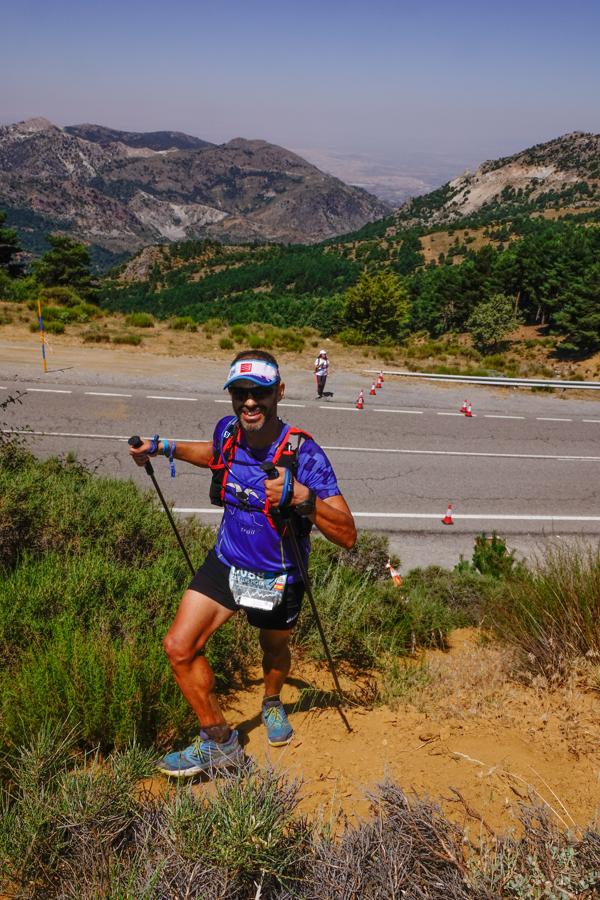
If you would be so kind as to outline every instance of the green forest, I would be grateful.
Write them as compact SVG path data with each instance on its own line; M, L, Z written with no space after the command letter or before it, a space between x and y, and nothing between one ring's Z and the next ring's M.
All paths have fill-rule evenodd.
M559 339L559 353L586 356L600 349L600 214L596 211L554 220L523 215L487 225L478 216L463 220L443 229L455 239L444 254L426 264L420 238L435 233L435 229L393 229L388 218L341 239L314 246L252 245L225 247L213 241L188 241L163 247L146 281L120 282L123 265L95 281L91 276L91 256L85 247L67 236L48 235L49 250L28 267L23 264L18 230L6 227L6 219L0 212L0 289L4 300L31 298L56 287L74 289L82 301L92 301L107 311L150 313L162 320L185 316L199 324L217 318L231 325L259 322L286 328L314 327L324 336L337 336L347 344L399 345L411 334L425 332L435 339L443 334L470 332L475 346L484 353L501 350L503 339L520 324L542 325ZM482 227L486 243L475 248L465 228Z
M192 262L142 281L124 286L107 280L99 293L99 304L111 310L151 312L159 317L190 316L199 323L216 316L232 323L268 322L280 326L312 326L325 335L349 334L352 343L398 342L414 331L426 331L432 336L469 330L469 320L478 306L491 304L500 295L515 313L509 324L541 324L563 338L562 351L588 354L600 348L600 230L593 214L588 222L522 217L489 232L494 242L476 250L456 242L448 256L426 266L419 250L419 232L414 229L401 233L392 254L370 233L366 243L370 251L356 254L360 259L346 258L348 242L310 247L274 247L258 249L256 259L250 250L235 261L235 267L205 274L200 281L189 281L195 267ZM383 302L373 302L383 292ZM382 303L391 307L384 313Z

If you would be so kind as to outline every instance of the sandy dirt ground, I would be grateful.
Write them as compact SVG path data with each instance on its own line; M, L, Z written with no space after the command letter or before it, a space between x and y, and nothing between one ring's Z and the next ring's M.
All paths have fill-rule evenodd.
M450 817L462 825L472 839L483 831L505 832L517 827L520 802L545 803L554 813L559 824L576 832L597 819L600 811L600 722L598 716L598 696L574 682L550 693L543 685L525 686L509 679L507 654L496 645L483 643L475 629L462 629L453 633L448 652L430 652L421 662L429 673L429 684L413 690L397 708L346 705L352 733L348 734L336 708L324 702L308 710L299 698L309 685L328 692L332 683L326 669L297 660L283 698L296 735L286 748L269 748L259 715L263 687L258 669L246 689L230 695L224 702L229 723L239 729L247 753L257 761L302 782L300 811L338 828L370 815L368 793L388 778L408 792L438 801ZM346 675L341 687L356 695L357 683ZM169 790L167 781L155 780L154 791ZM194 791L211 790L206 784L195 784Z

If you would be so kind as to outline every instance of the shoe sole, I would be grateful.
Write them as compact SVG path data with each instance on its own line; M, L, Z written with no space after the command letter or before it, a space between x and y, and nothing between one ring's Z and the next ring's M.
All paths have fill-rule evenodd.
M212 777L220 771L225 771L234 769L238 770L247 765L247 760L243 758L241 759L218 763L210 766L196 766L185 769L173 770L161 767L160 765L156 765L156 771L168 777L175 778L187 778L202 774L207 776Z
M276 741L272 740L267 737L269 745L275 747L280 747L288 745L292 741L293 737L293 732L287 739L283 740Z

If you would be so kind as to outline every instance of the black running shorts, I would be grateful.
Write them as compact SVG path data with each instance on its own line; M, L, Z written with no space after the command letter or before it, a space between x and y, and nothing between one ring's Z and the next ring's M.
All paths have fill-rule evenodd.
M286 630L294 627L300 614L304 589L303 581L287 584L280 605L271 612L239 607L235 602L229 586L229 576L230 568L219 560L213 547L209 552L204 562L194 576L189 585L189 589L196 591L212 599L229 610L236 612L242 609L246 613L249 623L258 628L270 630Z

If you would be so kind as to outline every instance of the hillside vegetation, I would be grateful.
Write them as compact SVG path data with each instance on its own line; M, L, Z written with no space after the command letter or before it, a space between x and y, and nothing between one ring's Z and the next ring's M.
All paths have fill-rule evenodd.
M174 683L160 642L188 576L184 560L153 497L130 484L96 477L71 458L39 461L11 441L0 446L0 641L4 662L0 678L0 891L22 897L173 897L256 898L259 885L263 897L339 899L341 882L353 897L398 895L467 898L506 896L593 896L600 881L599 837L595 828L565 831L549 805L520 804L521 832L499 838L465 802L465 815L477 819L475 837L451 820L435 802L410 795L388 781L373 793L369 819L335 827L299 810L300 785L277 772L254 767L223 779L211 790L146 791L157 748L185 742L196 726ZM479 538L471 562L462 561L453 573L434 568L409 572L400 591L385 572L386 541L364 533L357 548L349 553L316 539L311 564L317 601L355 712L384 702L394 708L416 684L427 683L428 668L418 663L422 648L444 648L450 630L458 625L489 624L489 638L510 642L514 650L512 678L542 685L544 695L576 676L579 690L598 688L600 554L568 552L550 557L533 573L518 565L499 538ZM235 618L211 638L207 651L222 690L249 684L258 649L250 630ZM322 659L321 644L308 611L304 612L295 639L295 658ZM181 524L191 557L198 561L214 539L214 530ZM327 709L333 700L327 691L307 685L299 709ZM310 730L305 727L303 752L310 754ZM5 401L0 415L10 415Z
M369 308L368 300L383 291L383 306L409 303L398 324L385 331L388 346L399 345L412 334L423 331L436 338L444 334L470 331L469 320L476 308L501 294L515 313L513 329L520 323L547 326L549 335L556 335L563 352L591 353L600 348L600 320L596 309L600 293L600 211L555 219L518 217L494 226L477 227L466 221L450 230L410 230L382 238L366 237L314 247L224 248L206 241L159 248L124 266L112 281L105 281L99 296L102 307L112 310L149 312L159 317L188 316L200 323L218 317L232 324L267 322L281 326L309 326L353 344L381 344L383 314L381 303L357 317L351 294L359 287L364 307Z

